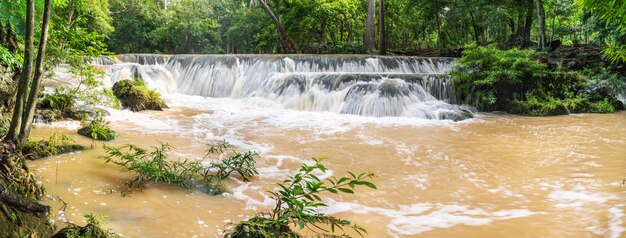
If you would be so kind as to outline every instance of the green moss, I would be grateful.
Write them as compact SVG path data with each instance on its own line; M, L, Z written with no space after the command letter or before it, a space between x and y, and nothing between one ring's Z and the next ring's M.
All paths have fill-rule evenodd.
M139 79L132 80L134 81L127 80L123 80L115 83L112 89L113 93L120 101L122 106L129 109L133 111L150 110L162 110L163 108L167 108L167 106L163 100L158 92L149 89L144 85L143 81Z

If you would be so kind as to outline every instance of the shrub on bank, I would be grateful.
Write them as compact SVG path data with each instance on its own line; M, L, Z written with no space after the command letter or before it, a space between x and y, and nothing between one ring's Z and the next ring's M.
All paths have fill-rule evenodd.
M133 111L150 110L161 110L168 107L167 106L162 98L161 98L159 93L153 90L147 88L144 83L141 79L137 79L133 80L122 80L115 83L112 88L113 93L120 101L123 107L127 108Z
M514 49L508 50L501 50L489 45L489 47L471 47L463 52L463 56L457 63L451 72L457 95L462 102L476 107L483 111L506 111L510 113L534 116L541 116L560 115L572 113L608 113L623 109L624 105L617 99L618 95L626 90L626 78L622 77L603 68L587 69L578 71L566 70L560 67L552 68L547 65L535 60L535 51Z

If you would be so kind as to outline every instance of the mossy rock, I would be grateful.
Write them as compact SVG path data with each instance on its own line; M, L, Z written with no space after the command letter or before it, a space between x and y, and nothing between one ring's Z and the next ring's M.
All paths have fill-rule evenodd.
M107 127L105 128L97 127L99 128L95 130L95 134L94 131L94 127L93 123L90 124L80 129L76 132L80 135L91 138L96 140L109 141L110 141L116 138L116 133L111 129Z
M130 80L122 80L115 83L112 88L113 93L120 101L123 107L127 108L133 111L150 110L161 110L168 107L160 96L158 92L148 89L140 79L136 79L132 81Z
M40 140L38 141L28 141L24 146L22 150L25 157L30 160L37 160L46 157L62 154L83 150L84 148L83 146L75 144L67 144L51 145L49 141Z
M234 238L300 238L301 236L291 230L289 226L285 225L278 225L274 223L270 223L271 220L264 217L256 216L246 221L242 221L234 227L232 232L228 233L225 237Z
M69 226L62 229L51 238L75 238L79 237L92 238L106 238L113 236L108 232L104 230L97 226L90 224L85 225L87 226L82 227L72 224L69 225Z

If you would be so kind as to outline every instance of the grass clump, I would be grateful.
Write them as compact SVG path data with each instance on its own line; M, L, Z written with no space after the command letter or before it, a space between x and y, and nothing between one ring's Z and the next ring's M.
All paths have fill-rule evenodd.
M106 163L113 163L135 173L135 178L126 183L127 189L124 194L130 189L136 189L143 190L148 182L172 184L187 188L193 188L197 187L211 194L219 194L226 190L224 180L228 178L234 173L238 174L244 181L249 181L249 179L258 173L256 169L254 159L259 156L254 152L240 152L227 150L232 147L227 142L223 141L215 145L210 146L205 157L201 160L191 160L187 159L180 161L172 161L168 160L168 154L171 150L171 146L167 144L161 144L160 147L153 147L153 150L149 152L134 145L129 145L118 148L105 146L105 150L108 155L103 158ZM202 163L207 159L218 159L223 156L229 156L218 162L211 162L207 165Z
M81 227L71 223L68 224L68 226L62 229L51 238L116 238L120 236L109 230L106 230L101 227L104 223L105 216L95 216L92 214L87 214L83 217L85 217L87 221L87 226Z
M60 154L68 153L84 149L84 147L80 145L74 144L75 140L68 136L54 132L47 140L35 140L29 141L23 146L22 150L26 158L31 160L35 160L43 158Z
M109 122L105 121L104 116L104 112L101 110L97 110L96 114L92 120L88 123L84 122L82 123L82 127L77 132L78 134L97 140L110 141L116 138L116 133L109 127Z
M151 90L146 87L144 83L141 79L136 79L134 80L122 80L114 84L112 88L113 93L120 101L122 106L129 109L133 111L150 110L162 110L163 108L167 108L167 106L161 97L159 93L154 90Z
M355 174L349 171L347 176L336 178L321 179L314 174L325 173L328 169L321 163L325 160L313 158L315 164L310 166L303 164L297 173L278 184L278 190L269 192L276 205L272 211L258 214L253 218L236 225L232 231L224 237L238 238L257 237L301 237L290 229L291 224L301 229L307 228L321 236L333 236L324 233L333 233L338 229L343 231L345 227L351 229L361 236L367 233L365 229L349 221L330 216L320 213L318 209L327 206L319 195L326 192L334 194L341 193L353 194L356 187L363 186L376 190L376 185L368 181L375 176L371 173ZM330 227L329 230L323 227Z

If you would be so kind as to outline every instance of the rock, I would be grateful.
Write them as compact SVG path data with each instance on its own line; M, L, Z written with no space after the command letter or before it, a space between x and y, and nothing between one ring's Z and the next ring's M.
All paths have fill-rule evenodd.
M88 224L83 227L78 226L74 224L70 224L69 226L62 229L51 238L69 238L80 237L101 238L105 238L112 237L110 233L104 230L99 227L92 224Z
M259 216L257 216L245 221L243 221L235 226L231 232L224 237L233 238L267 238L271 237L276 238L297 238L301 237L296 233L291 230L289 226L285 225L280 225L273 223L268 223L271 219Z
M91 138L96 140L109 141L110 141L116 138L116 135L114 131L107 127L108 128L101 128L96 130L95 136L94 138L93 130L94 126L91 125L93 124L90 124L80 129L76 132L83 136Z
M167 108L167 106L160 96L158 92L151 90L147 89L142 80L136 79L134 81L128 80L123 80L119 81L114 84L112 89L113 93L121 102L123 107L127 108L133 111L150 110L162 110L163 108Z

